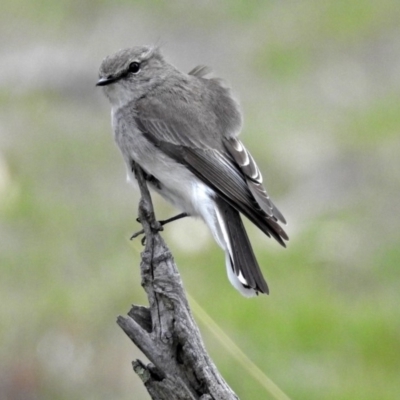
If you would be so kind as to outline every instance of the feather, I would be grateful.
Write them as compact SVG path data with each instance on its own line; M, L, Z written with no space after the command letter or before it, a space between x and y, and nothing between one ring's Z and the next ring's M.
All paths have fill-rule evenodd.
M188 74L199 78L202 78L207 75L211 73L212 71L210 67L203 65L198 65L189 72Z

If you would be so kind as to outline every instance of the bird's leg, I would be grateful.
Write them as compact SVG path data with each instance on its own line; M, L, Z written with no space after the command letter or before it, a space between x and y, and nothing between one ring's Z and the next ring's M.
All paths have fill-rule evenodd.
M153 225L158 225L156 226L152 226L152 229L154 229L154 231L161 231L163 230L163 226L169 223L183 218L188 216L188 214L186 213L181 213L165 220L158 221ZM145 233L143 229L139 231L134 233L130 238L130 240L131 240ZM141 241L143 246L145 242L145 236L144 236ZM137 218L137 221L140 222L140 218Z
M162 227L163 226L169 223L186 217L189 216L187 213L183 212L184 213L181 213L165 220L159 221Z

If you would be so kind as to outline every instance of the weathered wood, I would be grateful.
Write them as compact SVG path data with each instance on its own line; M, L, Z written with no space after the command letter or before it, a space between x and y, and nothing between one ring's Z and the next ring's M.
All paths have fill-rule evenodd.
M141 269L142 285L148 297L149 307L133 305L127 317L118 317L117 323L152 363L145 365L139 360L133 361L133 368L143 382L153 400L238 400L237 396L222 378L206 351L197 326L193 319L177 268L172 255L159 233L160 226L155 218L151 198L142 172L139 167L133 166L141 193L141 199L139 205L139 218L146 236L145 248L142 254Z

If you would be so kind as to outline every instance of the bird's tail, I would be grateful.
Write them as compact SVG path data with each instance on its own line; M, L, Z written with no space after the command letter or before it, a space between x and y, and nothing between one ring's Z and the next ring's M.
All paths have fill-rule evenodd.
M217 199L216 204L216 215L218 235L218 241L224 249L226 253L226 266L229 279L233 286L243 295L247 297L253 296L259 293L269 293L269 289L260 269L252 248L244 226L238 211L221 199Z

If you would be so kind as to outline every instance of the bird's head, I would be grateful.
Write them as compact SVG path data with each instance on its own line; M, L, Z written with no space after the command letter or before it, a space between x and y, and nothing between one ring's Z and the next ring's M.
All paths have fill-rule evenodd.
M149 90L160 82L165 79L172 66L165 62L163 57L158 47L146 46L137 46L135 47L121 50L114 54L105 58L102 63L99 70L99 79L96 85L103 87L106 95L109 99L113 106L121 106L137 99L146 94Z

